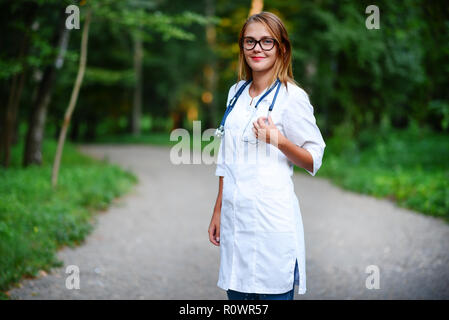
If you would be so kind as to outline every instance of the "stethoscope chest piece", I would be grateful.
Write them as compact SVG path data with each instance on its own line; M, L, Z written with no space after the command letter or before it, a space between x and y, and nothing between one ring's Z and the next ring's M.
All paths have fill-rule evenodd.
M224 134L224 127L225 126L221 125L216 129L215 134L215 136L218 138L222 138Z

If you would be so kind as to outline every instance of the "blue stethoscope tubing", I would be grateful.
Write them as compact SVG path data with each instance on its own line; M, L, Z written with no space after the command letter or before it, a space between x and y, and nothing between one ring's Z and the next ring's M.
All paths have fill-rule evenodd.
M225 111L224 115L220 124L215 133L216 137L222 137L224 133L224 128L225 122L227 117L234 107L236 102L243 91L246 87L252 80L253 79L250 79L245 82L239 89L232 99L231 99L229 104ZM266 96L277 86L276 92L269 109L268 113L272 112L281 84L281 82L278 77L275 83L257 102L255 106L255 109L257 109L258 105L264 98Z

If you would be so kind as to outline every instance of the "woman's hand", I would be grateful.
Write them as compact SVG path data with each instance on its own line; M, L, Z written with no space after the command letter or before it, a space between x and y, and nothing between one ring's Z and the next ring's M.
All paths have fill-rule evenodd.
M282 135L278 128L276 127L271 118L271 116L267 117L258 117L257 121L253 122L253 131L257 139L277 146L278 142Z
M216 246L220 246L220 218L221 212L217 210L213 213L212 217L208 231L209 235L209 239L211 243L212 243Z

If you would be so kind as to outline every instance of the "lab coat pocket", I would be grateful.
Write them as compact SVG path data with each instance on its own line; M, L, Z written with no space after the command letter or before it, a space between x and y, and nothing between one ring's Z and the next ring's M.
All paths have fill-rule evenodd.
M258 230L262 232L294 232L294 222L292 214L292 203L288 197L276 192L262 192L258 198L257 205L259 214L258 217Z
M292 262L294 265L295 259L295 240L294 233L258 233L258 245L256 253L256 266L255 264L256 285L265 288L272 288L272 290L280 291L280 293L290 290L291 284L293 281Z
M280 177L275 178L271 176L265 176L261 175L258 179L259 183L259 191L257 195L257 203L259 214L258 224L261 231L276 232L294 232L293 209L293 203L288 180L282 182Z

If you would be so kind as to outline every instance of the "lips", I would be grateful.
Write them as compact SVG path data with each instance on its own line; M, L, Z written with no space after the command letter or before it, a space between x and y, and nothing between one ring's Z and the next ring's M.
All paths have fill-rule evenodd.
M263 57L250 57L255 61L260 61L261 60L265 58Z

